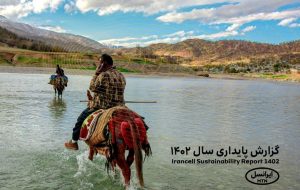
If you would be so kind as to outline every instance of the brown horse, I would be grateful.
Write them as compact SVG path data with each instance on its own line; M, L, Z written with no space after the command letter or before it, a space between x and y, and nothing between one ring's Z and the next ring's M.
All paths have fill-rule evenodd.
M112 114L108 124L107 130L102 131L102 133L108 133L107 138L105 142L100 142L94 141L98 134L93 134L89 140L85 141L90 147L89 159L93 161L93 156L98 153L105 156L108 162L108 169L110 165L114 171L116 165L118 165L122 172L125 182L126 188L130 185L131 171L130 167L134 160L140 186L143 187L144 185L142 165L143 165L143 158L142 149L145 153L145 156L149 156L152 154L150 145L148 142L144 122L141 117L134 112L126 108L121 108L115 110ZM127 156L125 159L126 151L129 151ZM96 129L94 133L98 132Z
M54 80L53 85L54 91L55 89L55 97L57 92L58 94L58 98L61 97L62 99L62 94L64 90L65 86L65 83L63 77L57 76Z

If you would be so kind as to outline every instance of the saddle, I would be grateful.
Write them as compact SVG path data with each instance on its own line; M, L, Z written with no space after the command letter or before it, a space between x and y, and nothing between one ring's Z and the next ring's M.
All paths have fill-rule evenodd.
M55 81L57 78L61 78L62 80L63 85L66 87L67 87L68 79L68 77L64 75L62 76L55 75L51 75L49 79L50 79L50 80L48 84L55 85Z
M101 116L104 111L105 110L100 109L90 114L84 121L81 127L80 134L80 135L79 139L85 141L89 139L93 133L99 120Z
M136 127L135 130L137 130L139 141L144 151L146 156L151 155L151 148L148 142L146 132L148 128L144 122L142 117L125 106L118 106L105 110L98 110L94 112L87 117L82 126L80 134L80 139L85 141L90 148L89 159L93 160L94 153L99 153L106 156L108 162L110 162L115 155L115 146L120 143L125 143L128 149L132 149L133 147L132 131L130 125L134 123Z
M80 135L80 139L86 142L90 146L98 146L102 144L105 145L106 141L110 140L109 137L115 136L115 132L119 133L120 132L124 133L125 136L129 136L129 134L126 135L127 131L129 131L129 126L124 124L121 126L122 121L131 121L135 123L143 132L144 136L146 136L146 130L147 128L142 119L138 114L132 111L125 106L116 106L105 110L101 109L94 112L87 117L83 123L81 128ZM115 128L115 126L119 126L119 128ZM144 139L139 139L142 140Z

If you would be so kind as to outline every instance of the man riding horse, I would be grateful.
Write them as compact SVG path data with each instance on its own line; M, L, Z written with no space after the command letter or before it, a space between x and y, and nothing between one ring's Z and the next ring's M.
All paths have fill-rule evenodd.
M68 81L68 77L66 75L65 77L64 71L58 64L56 70L56 75L51 75L50 80L48 84L54 85L53 86L53 88L55 92L55 97L56 95L57 91L58 93L58 97L62 97L62 93L67 85Z
M88 106L79 116L73 130L72 140L65 143L66 148L74 150L78 150L78 140L84 140L88 145L90 149L89 155L89 159L93 161L93 156L98 153L107 157L107 165L114 169L117 164L120 168L127 188L130 184L131 172L130 166L135 161L137 175L139 183L143 188L144 185L142 168L143 162L143 158L142 149L145 153L145 156L151 156L151 148L147 138L146 132L147 128L142 117L125 106L124 93L126 82L124 76L114 67L112 58L106 54L102 54L100 61L100 65L97 67L96 72L90 83L90 90L94 93L93 97L88 89L87 93L89 101L88 102ZM127 150L129 154L125 154Z
M58 65L57 64L56 72L57 76L63 76L61 77L66 76L64 74L64 70Z
M94 93L93 100L90 102L88 107L82 112L78 118L74 128L73 129L72 140L65 143L65 147L69 149L78 150L78 145L77 141L79 140L81 127L84 121L89 115L97 110L102 109L106 109L111 108L117 106L125 106L124 96L124 92L126 83L125 78L122 73L119 72L113 65L113 61L112 57L106 54L103 54L100 59L100 64L97 68L95 74L91 80L89 89Z

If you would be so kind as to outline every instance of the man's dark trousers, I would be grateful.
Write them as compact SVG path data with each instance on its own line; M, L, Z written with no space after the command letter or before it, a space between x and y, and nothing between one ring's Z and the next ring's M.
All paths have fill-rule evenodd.
M89 115L95 111L95 109L86 108L79 116L76 123L74 128L73 129L72 140L77 141L79 140L80 133L81 127L84 121Z

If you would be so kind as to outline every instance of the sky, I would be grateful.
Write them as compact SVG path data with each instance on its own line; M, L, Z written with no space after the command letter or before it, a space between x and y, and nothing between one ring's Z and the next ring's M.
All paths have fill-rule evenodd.
M58 32L77 34L93 39L103 44L128 47L145 46L155 43L176 43L187 39L196 38L208 40L243 40L266 43L276 44L300 39L300 0L183 0L68 0L0 0L0 15L4 16L14 21L26 23L41 28Z

